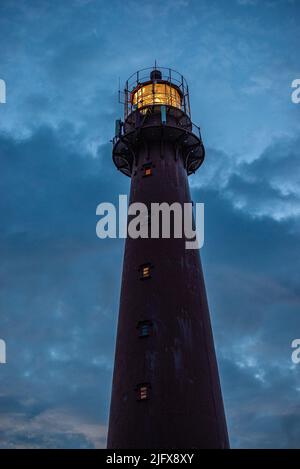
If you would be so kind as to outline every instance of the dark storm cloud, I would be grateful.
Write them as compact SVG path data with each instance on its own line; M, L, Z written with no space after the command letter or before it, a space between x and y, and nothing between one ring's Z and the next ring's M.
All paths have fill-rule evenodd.
M1 233L1 269L2 273L1 296L1 334L7 341L9 366L1 368L4 386L1 390L0 408L8 416L12 414L10 423L13 428L13 415L23 415L24 422L12 429L10 445L21 445L23 424L30 425L33 409L38 409L30 438L24 435L24 446L35 445L35 439L40 439L40 446L56 446L56 433L49 435L48 442L40 434L48 431L38 419L52 408L61 407L84 417L92 425L96 418L100 430L100 419L105 422L111 375L115 323L120 277L120 270L113 267L120 264L122 242L111 240L99 242L95 233L96 217L95 212L97 204L103 201L115 201L117 193L125 193L129 190L127 180L117 175L112 181L110 174L113 170L111 161L104 174L101 158L110 158L108 145L103 147L98 158L92 159L74 152L63 143L60 135L44 127L28 140L17 142L7 138L1 138L0 147L2 169L0 214L3 226ZM81 444L75 431L73 437L69 435L59 441L67 446L86 445L84 440ZM20 410L21 403L34 397L35 404Z
M193 187L217 188L224 198L229 199L234 206L242 211L255 217L269 217L279 221L287 219L298 220L300 212L300 178L299 155L300 141L298 136L292 137L277 137L252 161L248 162L242 161L237 161L231 156L219 150L208 148L206 152L209 164L204 165L202 172L193 177Z
M247 212L253 215L260 216L270 216L278 220L283 219L299 217L300 213L300 161L299 157L300 139L299 137L291 139L285 138L277 139L263 151L259 158L248 164L242 164L238 171L239 177L234 174L228 184L229 189L228 194L236 205L242 208Z
M298 220L290 216L280 222L273 219L271 211L264 216L249 216L244 209L232 207L232 192L237 198L246 194L263 204L266 211L269 198L259 191L261 181L268 172L268 150L259 164L259 171L254 171L251 164L247 170L229 180L221 196L219 191L193 190L193 200L205 202L205 243L202 253L220 368L232 445L238 447L298 447L299 424L295 423L300 415L299 397L300 387L300 371L291 361L291 341L300 334L299 312L300 308L300 289L298 279L298 270L300 259ZM246 192L242 182L251 173L253 178L251 191ZM271 207L280 196L275 192ZM274 162L280 157L271 151ZM266 187L268 195L271 190ZM289 427L290 420L294 424Z
M106 422L112 366L114 332L118 299L122 242L112 240L100 241L95 238L95 207L101 200L116 200L116 194L128 192L127 180L117 175L108 177L114 171L111 162L104 173L102 163L104 158L110 158L108 147L102 147L98 160L77 154L62 142L57 133L45 128L28 140L19 143L4 137L0 145L4 171L2 181L4 185L1 217L4 223L2 238L2 269L5 274L1 290L2 307L5 312L2 330L8 342L9 366L1 369L6 384L2 390L1 408L6 418L2 424L5 446L85 447L104 444L105 431L100 428ZM218 191L193 189L193 198L206 204L206 240L202 254L206 277L231 438L233 446L294 446L298 428L294 422L289 430L288 422L298 413L297 402L300 384L299 369L291 367L290 344L299 326L300 291L295 279L299 263L298 237L289 221L279 223L267 217L254 218L233 207L229 199L221 198ZM80 436L75 430L80 423L84 425ZM57 417L55 421L59 428L53 428L53 412ZM29 425L30 432L24 435L24 424ZM284 265L278 265L278 259L285 259ZM70 419L68 430L64 422Z

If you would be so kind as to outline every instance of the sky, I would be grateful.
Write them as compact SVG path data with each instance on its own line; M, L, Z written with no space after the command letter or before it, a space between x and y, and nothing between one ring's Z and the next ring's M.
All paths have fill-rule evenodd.
M190 179L193 201L205 203L205 243L201 251L231 446L235 448L300 448L300 366L292 363L291 341L300 337L299 235L300 231L300 106L291 101L291 82L300 76L299 48L300 38L300 2L296 0L168 0L164 2L137 0L0 0L0 78L6 81L6 104L0 104L0 338L7 342L7 364L0 364L0 448L105 448L112 373L124 240L112 239L101 240L96 237L96 206L103 201L116 202L119 194L128 194L130 180L114 169L110 152L115 119L122 116L122 108L118 103L118 86L137 70L157 64L181 71L189 83L192 120L201 127L206 153L205 163Z

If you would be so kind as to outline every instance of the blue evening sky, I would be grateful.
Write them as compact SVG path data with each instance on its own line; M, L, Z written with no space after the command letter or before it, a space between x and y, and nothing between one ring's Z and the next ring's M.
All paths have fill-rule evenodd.
M205 202L205 244L202 255L231 443L232 447L300 447L300 366L291 362L291 340L300 337L299 237L300 203L300 106L291 102L291 82L300 76L299 48L300 40L300 3L296 0L175 0L171 1L33 0L0 0L0 76L7 84L7 103L0 106L0 337L7 342L7 364L0 366L0 448L41 447L84 448L105 446L122 260L123 240L100 240L95 237L96 207L101 201L116 201L119 194L128 193L129 179L117 172L112 164L110 140L114 131L114 121L123 112L117 101L118 80L124 81L135 70L155 64L175 68L184 74L189 83L193 121L201 126L206 152L205 165L190 179L194 202Z

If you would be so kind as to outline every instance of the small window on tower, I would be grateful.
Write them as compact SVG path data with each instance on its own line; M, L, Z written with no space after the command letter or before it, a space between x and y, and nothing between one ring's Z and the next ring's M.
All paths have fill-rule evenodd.
M139 337L141 338L148 337L151 335L152 329L152 323L150 320L146 320L144 321L140 321L137 326L139 333Z
M139 401L143 401L149 399L149 395L150 385L149 383L142 383L137 386L137 398Z
M144 279L151 278L151 270L152 266L149 264L142 264L139 269L141 277L139 278Z
M152 171L153 168L152 163L148 163L143 166L143 177L147 177L152 175L153 174Z

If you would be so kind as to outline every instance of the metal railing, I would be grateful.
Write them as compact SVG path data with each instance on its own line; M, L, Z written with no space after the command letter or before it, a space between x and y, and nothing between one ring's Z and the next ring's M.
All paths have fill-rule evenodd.
M195 135L199 138L200 142L202 142L201 130L200 126L197 125L190 121L188 125L186 125L180 124L179 126ZM119 133L113 137L112 142L114 146L118 140L124 136L125 136L126 132L125 133L124 123L121 124L119 128ZM135 127L133 128L138 129L140 128L144 125L137 125L137 121L135 119Z

